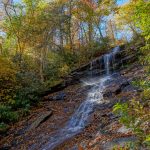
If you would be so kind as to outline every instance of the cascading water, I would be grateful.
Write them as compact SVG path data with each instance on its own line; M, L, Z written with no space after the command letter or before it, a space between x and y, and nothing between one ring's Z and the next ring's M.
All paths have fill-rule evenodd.
M107 75L111 74L110 73L110 61L112 57L111 56L111 52L110 54L106 54L104 57L104 61L106 74Z
M111 53L105 54L104 57L104 62L106 75L110 75L110 71L113 70L114 72L114 66L113 65L115 61L116 57L116 54L119 52L120 48L118 45L117 47L113 48Z
M43 146L42 150L51 150L53 149L60 144L64 142L64 141L77 134L87 125L89 121L88 119L91 113L93 112L94 106L95 105L99 103L103 103L103 93L102 93L105 88L105 82L109 80L110 78L110 68L112 67L111 64L112 60L115 59L115 56L119 50L119 47L117 47L113 49L111 53L104 55L104 63L106 74L104 77L100 77L92 80L90 81L89 79L84 81L84 85L89 85L92 87L90 92L88 93L87 98L79 107L68 122L64 128L56 132L55 135L52 135L49 140L47 144ZM94 64L90 65L93 66ZM95 64L95 61L94 62Z
M93 110L93 106L98 103L101 103L101 101L103 97L102 93L104 88L104 83L108 78L108 77L106 78L102 78L98 80L94 81L96 82L92 81L88 82L84 81L84 84L88 85L93 86L91 90L88 94L86 101L81 104L75 113L72 117L68 124L68 126L69 128L75 130L73 131L84 128L86 125L88 118L90 114Z

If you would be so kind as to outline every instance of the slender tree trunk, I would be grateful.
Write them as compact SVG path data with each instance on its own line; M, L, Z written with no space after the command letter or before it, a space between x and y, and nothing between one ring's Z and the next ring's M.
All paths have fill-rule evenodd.
M113 25L111 19L108 23L108 36L113 44L116 42L114 31Z
M59 23L60 27L60 36L59 37L61 50L63 50L64 43L63 40L63 27L64 25L62 20L61 19L64 12L63 11L63 6L61 6L60 11L60 16L59 21L60 19Z
M72 0L70 0L69 3L69 38L70 44L70 48L73 52L73 44L72 37L72 33L71 29L72 25L71 20L72 22Z
M0 44L0 55L4 54L3 53L3 48L1 42Z
M135 36L138 37L139 36L137 32L134 28L132 24L129 25L129 26Z
M103 42L104 39L101 29L100 25L97 25L98 30L99 32L100 38Z
M63 51L63 46L64 44L63 39L63 35L62 26L60 24L60 46Z
M44 81L43 68L43 64L44 66L43 62L44 58L43 49L41 47L40 54L40 61L39 70L41 83L45 82Z
M93 39L92 40L93 36L92 37L93 33L93 29L91 19L90 22L88 24L88 28L89 28L88 32L89 38L89 43L91 43Z
M88 42L88 34L87 36L86 31L83 25L81 23L81 27L85 36L86 42L87 44ZM83 37L84 39L84 36Z

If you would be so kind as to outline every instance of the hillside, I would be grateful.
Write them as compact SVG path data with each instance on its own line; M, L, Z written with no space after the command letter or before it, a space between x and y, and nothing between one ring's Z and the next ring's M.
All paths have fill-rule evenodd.
M108 150L148 150L150 147L150 50L150 1L146 0L1 0L0 3L0 149L5 150Z

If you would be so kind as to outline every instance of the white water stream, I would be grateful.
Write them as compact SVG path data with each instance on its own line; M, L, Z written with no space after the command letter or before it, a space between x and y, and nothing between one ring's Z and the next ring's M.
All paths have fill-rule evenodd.
M89 118L90 114L94 111L94 105L98 104L99 103L103 103L103 93L102 93L105 88L105 82L109 80L111 78L110 76L110 72L111 74L110 68L113 67L113 61L115 58L115 56L119 50L119 47L117 47L113 49L111 53L104 55L104 59L105 71L106 73L104 77L92 78L92 80L88 79L84 80L83 83L86 87L86 85L90 85L92 87L87 96L86 100L80 104L79 108L77 109L66 125L63 129L61 129L54 134L56 135L52 135L49 140L47 144L43 146L42 150L51 150L58 146L58 145L62 143L66 140L72 137L80 132L89 122ZM95 64L91 64L92 67Z

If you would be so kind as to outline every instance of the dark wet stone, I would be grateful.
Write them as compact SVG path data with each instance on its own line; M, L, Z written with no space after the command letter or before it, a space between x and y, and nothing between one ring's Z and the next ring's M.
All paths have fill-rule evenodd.
M107 117L107 113L105 113L100 116L102 117Z
M54 100L64 100L66 96L67 95L63 92L61 92L56 96L55 95Z
M111 112L110 111L107 115L107 116L111 117L109 116L113 116L115 115Z
M127 95L129 96L122 96L119 100L118 102L120 102L124 103L131 99L131 96Z
M118 118L120 116L112 115L111 115L108 117L112 120Z
M125 87L122 89L122 92L137 92L138 91L139 93L140 89L131 85L129 85Z
M11 146L3 146L5 147L1 147L0 150L10 150L11 148Z
M66 96L66 93L62 92L60 92L55 96L50 96L47 98L51 101L55 101L64 100Z
M80 94L81 93L82 94L87 92L94 86L90 85L88 85L82 88L80 88L76 91Z
M15 133L15 136L19 136L25 133L29 126L27 125L22 129L21 129Z
M116 78L120 77L120 73L114 73L110 76L115 79Z
M13 140L11 144L11 146L16 147L18 143L17 140Z
M109 92L105 92L103 95L104 98L111 98L113 96L112 92L108 91Z
M118 75L120 74L114 74L112 78L113 79L108 80L106 83L106 87L104 91L103 90L103 94L104 98L110 98L116 95L121 93L124 88L129 85L129 83L126 78L124 78L120 76Z
M66 113L69 112L69 108L64 108L64 112Z
M95 105L94 108L96 110L103 110L108 108L112 108L113 107L115 103L113 102L112 102L105 104Z
M115 102L111 103L109 103L107 107L108 108L112 108L114 106Z

